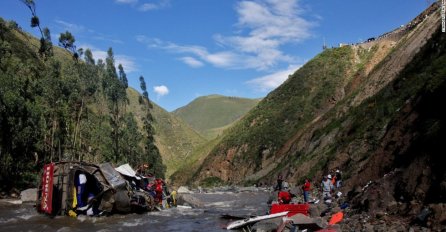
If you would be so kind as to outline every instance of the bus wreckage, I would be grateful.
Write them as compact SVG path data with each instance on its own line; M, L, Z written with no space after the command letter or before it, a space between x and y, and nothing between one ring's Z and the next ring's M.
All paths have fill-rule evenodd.
M51 216L64 215L75 217L80 214L84 214L92 216L107 215L114 213L130 213L134 212L139 213L167 208L176 204L175 198L176 192L169 193L165 182L161 179L151 176L139 175L127 164L115 168L109 163L104 163L99 165L81 162L58 162L45 165L39 186L36 209L40 212Z

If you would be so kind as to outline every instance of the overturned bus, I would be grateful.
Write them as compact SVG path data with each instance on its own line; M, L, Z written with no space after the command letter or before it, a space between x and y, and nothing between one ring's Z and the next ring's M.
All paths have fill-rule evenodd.
M127 179L133 177L120 174L110 163L104 163L99 165L82 162L63 162L51 163L44 166L42 177L38 190L38 195L36 205L39 212L47 214L51 216L64 215L77 216L78 214L97 215L116 213L125 213L150 211L154 209L156 205L154 198L149 192L134 188Z

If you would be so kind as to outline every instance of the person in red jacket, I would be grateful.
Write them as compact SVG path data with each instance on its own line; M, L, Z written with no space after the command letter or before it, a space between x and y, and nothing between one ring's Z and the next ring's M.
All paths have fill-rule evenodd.
M157 177L155 187L155 193L156 193L155 197L155 201L159 203L157 204L161 204L162 203L163 193L162 195L163 191L163 186L162 188L163 183L162 179L158 179Z
M278 194L278 200L279 204L289 204L291 201L291 197L292 199L291 193L289 191L288 183L284 182L283 184L283 188Z
M306 204L309 200L311 188L311 184L309 179L307 178L306 177L305 182L302 187L303 191L304 201Z

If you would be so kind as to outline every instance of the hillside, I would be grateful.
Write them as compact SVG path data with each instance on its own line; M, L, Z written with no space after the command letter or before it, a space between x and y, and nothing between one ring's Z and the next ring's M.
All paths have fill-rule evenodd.
M261 100L257 99L250 99L234 97L229 97L218 95L210 95L197 98L187 105L172 112L172 113L186 122L193 128L207 138L212 139L221 134L223 130L246 114L251 109Z
M155 137L155 143L158 148L163 159L163 163L167 166L166 177L168 177L174 172L175 172L188 156L192 153L194 149L203 144L206 140L180 119L163 109L163 108L152 102L153 107L151 111L154 119ZM128 88L127 93L129 100L129 106L128 110L134 114L137 118L139 127L142 129L143 125L141 120L144 115L143 109L138 102L138 100L141 94L132 88Z
M372 219L377 215L389 215L374 223L395 223L402 220L413 221L425 206L430 210L430 227L439 229L446 222L445 213L446 188L445 169L441 167L441 155L445 150L441 143L446 138L444 110L440 109L445 97L446 36L440 30L438 6L434 5L404 27L387 34L373 42L325 50L298 70L282 85L261 101L258 106L250 112L224 135L221 142L212 150L192 180L196 183L204 183L211 179L234 184L265 182L272 183L277 175L281 174L292 184L301 184L305 176L318 183L322 176L337 168L343 171L345 186L340 190L346 194L356 213L367 212ZM372 187L367 192L362 188L367 184Z
M112 48L106 60L96 60L89 54L75 59L72 53L53 44L46 54L39 53L39 40L23 30L14 21L6 21L0 18L0 166L4 167L0 173L1 188L21 187L35 184L38 172L45 163L63 160L82 160L88 162L111 162L115 164L129 163L135 167L142 163L150 163L152 167L160 167L155 171L159 177L169 176L195 148L206 141L185 123L153 103L151 113L153 130L146 127L148 107L147 100L142 98L141 94L125 85L123 70L118 73L114 64ZM147 137L148 131L155 139ZM167 166L167 173L164 172L164 165Z

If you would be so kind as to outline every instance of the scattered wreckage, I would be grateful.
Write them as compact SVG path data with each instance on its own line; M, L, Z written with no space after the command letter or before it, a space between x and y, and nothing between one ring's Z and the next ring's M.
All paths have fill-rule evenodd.
M79 214L96 215L106 215L114 213L120 213L143 212L150 211L175 204L175 192L169 193L166 185L162 179L158 179L152 176L147 176L139 175L127 164L115 168L109 163L103 163L98 165L84 162L74 162L68 161L64 162L50 163L45 165L43 170L42 177L38 190L36 208L39 212L52 216L63 215L67 215L75 217Z
M238 217L232 217L229 215L223 215L229 219L239 219L229 223L226 227L227 230L239 229L250 231L276 231L280 232L285 231L314 231L325 232L329 231L332 232L339 231L335 225L343 219L343 212L338 212L333 214L328 222L324 221L321 217L313 218L309 216L310 204L317 204L317 202L311 202L309 203L294 203L286 204L274 203L271 205L269 214L265 215L242 218Z

